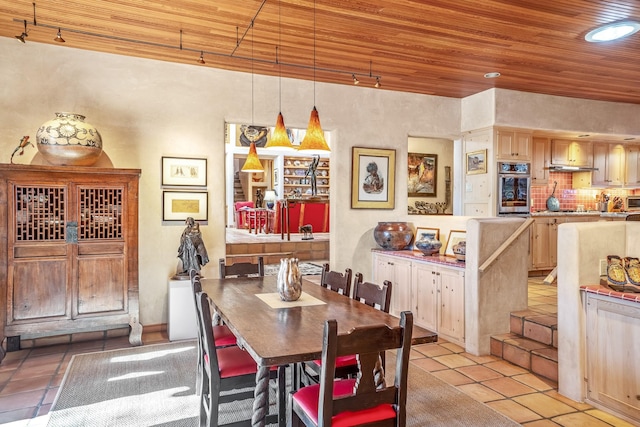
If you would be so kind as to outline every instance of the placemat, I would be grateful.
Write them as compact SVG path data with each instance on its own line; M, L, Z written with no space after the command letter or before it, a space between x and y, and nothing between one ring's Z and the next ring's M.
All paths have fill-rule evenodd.
M255 295L272 308L285 308L306 306L321 305L326 303L304 292L303 292L298 300L294 301L282 301L279 294L277 293L269 293L257 294Z

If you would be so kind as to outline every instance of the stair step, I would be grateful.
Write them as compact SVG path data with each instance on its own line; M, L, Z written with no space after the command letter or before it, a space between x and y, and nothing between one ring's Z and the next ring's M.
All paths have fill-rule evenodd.
M524 311L512 312L510 318L510 332L517 335L537 341L546 345L551 345L557 348L558 337L557 322L557 315L553 314L543 314L530 310L522 310Z
M519 335L514 333L491 336L491 354L501 358L536 374L557 382L558 377L557 348Z

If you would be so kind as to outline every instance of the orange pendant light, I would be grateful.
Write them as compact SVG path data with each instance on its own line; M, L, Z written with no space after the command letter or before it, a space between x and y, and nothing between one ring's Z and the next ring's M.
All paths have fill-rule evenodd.
M258 157L256 147L254 142L251 142L250 145L249 153L243 166L241 170L243 172L264 172L264 168L261 163Z
M301 151L309 150L318 151L331 151L324 137L324 133L321 126L318 112L315 105L310 116L308 127L304 138L298 150Z
M278 114L276 126L274 132L269 140L265 146L265 148L294 148L288 135L285 127L282 113L281 112Z

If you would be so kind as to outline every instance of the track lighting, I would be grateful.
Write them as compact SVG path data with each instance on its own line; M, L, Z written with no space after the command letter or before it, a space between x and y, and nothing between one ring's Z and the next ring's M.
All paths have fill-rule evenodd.
M54 39L55 42L64 43L65 43L65 41L62 37L60 28L58 28L57 36Z
M381 85L379 77L376 77L376 82L374 86L376 88L380 88Z
M25 40L28 35L27 32L27 22L28 21L24 20L24 30L21 35L17 35L14 37L23 43L26 43L26 40Z
M354 85L358 85L360 83L356 76L354 75L356 74L352 74L353 83Z
M204 64L206 63L203 56L204 55L203 51L201 51L200 56L197 61L200 64Z

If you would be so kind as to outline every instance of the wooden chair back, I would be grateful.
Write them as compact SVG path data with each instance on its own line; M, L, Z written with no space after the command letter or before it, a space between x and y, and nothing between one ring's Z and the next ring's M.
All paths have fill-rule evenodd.
M335 320L326 320L324 332L318 408L318 426L330 426L334 416L347 411L355 412L370 409L382 404L392 405L396 413L395 417L375 424L377 426L401 427L406 425L407 378L413 321L412 312L406 311L401 313L400 324L396 328L385 325L371 325L355 328L344 334L337 334L338 326ZM358 354L359 371L355 380L334 380L334 373L337 357L351 354ZM391 385L384 382L384 372L380 364L379 354L384 351L397 349L396 358L395 379ZM353 381L353 394L335 397L333 393L335 381ZM314 425L304 418L304 410L293 404L294 411L306 425Z
M368 282L363 282L362 274L358 272L355 276L354 282L353 299L357 300L367 305L378 309L388 314L390 307L390 302L392 287L392 283L385 280L382 286Z
M226 266L224 258L219 258L219 268L220 278L224 278L232 276L241 277L245 277L250 275L254 275L262 277L264 276L264 260L262 256L259 256L257 264L248 262L236 263Z
M321 286L342 294L343 295L350 296L352 274L352 270L348 268L346 269L344 274L329 270L329 263L324 263L321 278Z

